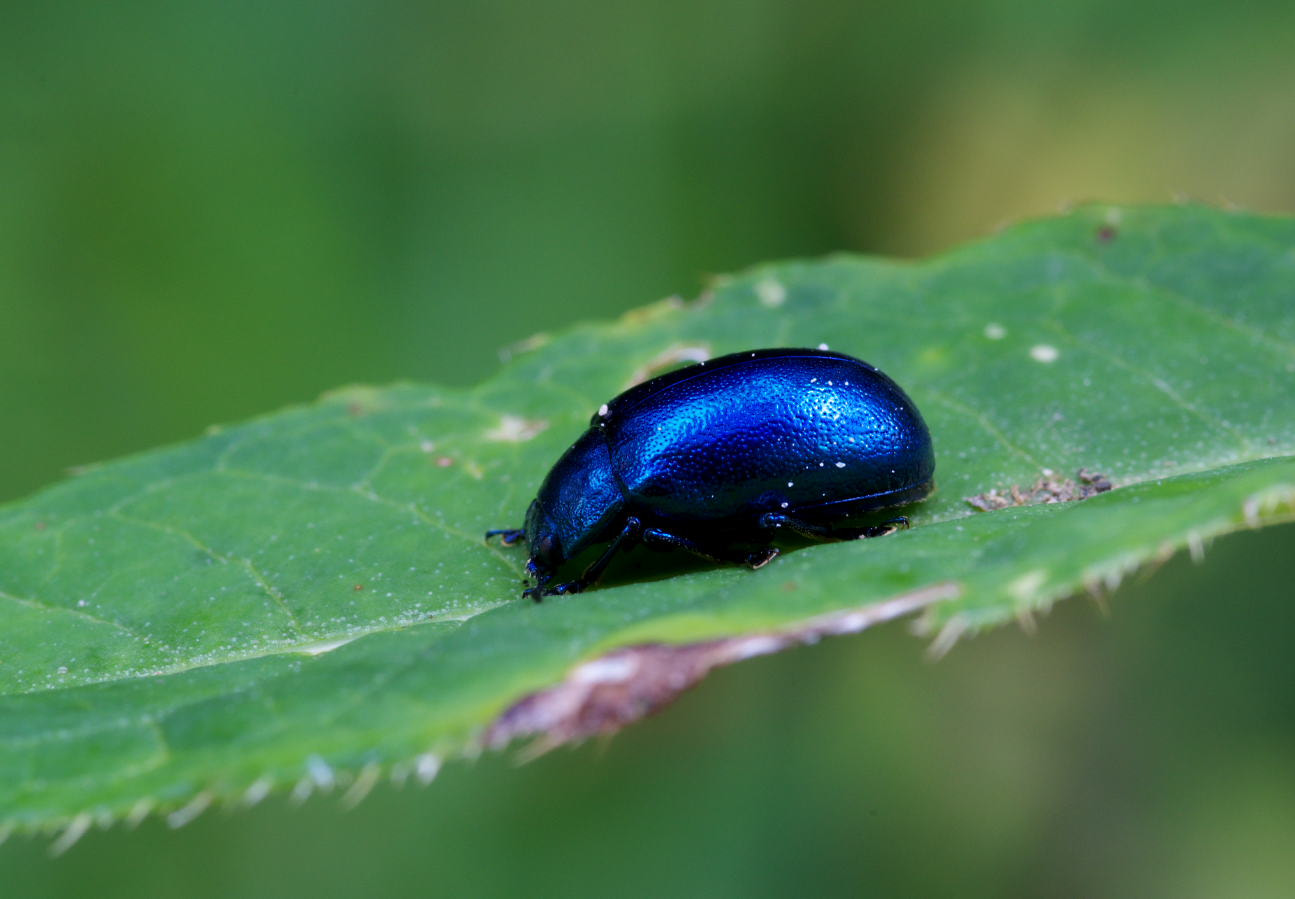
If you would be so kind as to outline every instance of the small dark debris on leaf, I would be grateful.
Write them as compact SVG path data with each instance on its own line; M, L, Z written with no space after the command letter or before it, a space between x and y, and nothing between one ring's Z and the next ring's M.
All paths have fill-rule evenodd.
M1081 468L1077 471L1075 479L1057 478L1049 475L1039 479L1029 488L1013 485L1004 491L993 489L988 492L965 498L968 504L981 511L989 511L1016 506L1077 501L1111 490L1113 485L1105 475Z
M452 466L454 463L454 459L446 456L442 456L435 459L435 464L439 467L446 468Z
M47 524L44 520L35 522L35 529L38 531L43 531L47 528Z
M359 592L364 590L364 585L358 583L353 586L353 591Z
M1104 225L1097 230L1096 235L1098 240L1103 243L1109 242L1117 236L1118 232L1116 228L1112 225Z

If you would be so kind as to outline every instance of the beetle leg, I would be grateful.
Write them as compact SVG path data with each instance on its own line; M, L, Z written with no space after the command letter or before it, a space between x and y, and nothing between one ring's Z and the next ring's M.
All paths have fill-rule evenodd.
M640 539L642 527L638 518L631 516L620 533L597 559L587 567L578 579L537 590L530 594L538 603L542 595L558 595L581 592L587 587L597 581L615 554L623 549L627 549Z
M807 538L819 540L831 540L844 539L845 535L822 525L812 524L783 513L768 512L760 516L759 523L760 527L766 530L775 531L784 528ZM857 535L852 532L851 536Z
M753 570L757 570L765 566L780 554L780 550L776 547L771 546L764 549L748 554L744 562Z
M910 530L911 524L908 517L900 516L875 526L865 528L859 536L861 538L871 538L883 536L893 533L898 530Z
M907 518L901 516L878 525L859 528L833 528L829 526L813 524L782 513L766 513L759 518L759 525L766 530L775 530L783 527L809 539L820 540L848 540L884 536L900 529L908 529L910 524Z
M642 530L641 522L638 518L631 516L627 520L625 525L621 532L611 543L601 556L586 568L579 580L583 587L596 581L602 573L616 553L623 549L628 549L641 538Z
M500 536L502 544L506 546L510 546L525 538L525 533L523 529L493 529L485 532L485 539L488 541L491 537Z
M649 528L643 532L642 539L645 544L655 547L682 550L712 562L724 564L743 564L755 569L762 567L779 554L780 550L771 546L752 551L741 550L724 554L717 553L714 549L704 546L693 539L670 533L657 528Z
M657 548L683 550L706 560L718 563L732 563L735 559L722 557L702 546L694 540L664 531L658 528L649 528L643 532L642 539L645 544Z

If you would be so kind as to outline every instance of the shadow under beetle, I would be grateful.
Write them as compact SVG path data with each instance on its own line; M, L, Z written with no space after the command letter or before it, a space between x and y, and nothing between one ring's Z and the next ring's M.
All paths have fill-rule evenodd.
M877 510L915 502L927 496L933 487L934 457L930 434L917 408L899 386L873 366L842 353L807 349L764 349L733 354L672 371L631 388L600 408L587 430L554 465L529 508L522 528L487 531L510 546L526 538L531 553L526 569L535 582L522 593L530 597L578 592L595 582L614 556L636 544L683 550L709 560L761 568L780 553L772 542L782 528L812 540L842 540L879 536L909 525L906 517L871 526L861 521ZM590 547L607 546L576 579L552 583L564 565Z

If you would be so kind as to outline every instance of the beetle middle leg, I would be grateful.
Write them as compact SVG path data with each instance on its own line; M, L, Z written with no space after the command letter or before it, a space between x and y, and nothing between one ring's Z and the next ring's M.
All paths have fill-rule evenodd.
M770 512L762 515L759 520L760 527L771 531L784 528L809 539L824 541L837 541L880 537L911 526L907 517L901 516L874 526L847 528L837 528L811 523L787 514Z
M721 563L746 565L757 570L772 561L780 552L776 547L770 546L749 551L745 550L737 550L726 553L718 552L713 548L705 546L690 538L670 533L657 528L648 528L643 533L641 539L647 545L656 547L682 550L709 561Z

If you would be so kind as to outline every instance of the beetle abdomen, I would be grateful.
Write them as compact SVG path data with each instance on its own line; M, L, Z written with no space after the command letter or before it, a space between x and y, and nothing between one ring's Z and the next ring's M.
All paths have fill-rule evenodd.
M919 498L933 477L934 459L929 433L912 401L883 373L852 357L826 351L786 349L734 354L662 376L620 396L595 420L608 437L613 467L625 487L628 499L667 518L718 520L784 508L806 510L818 505L856 500L859 508L877 508Z

